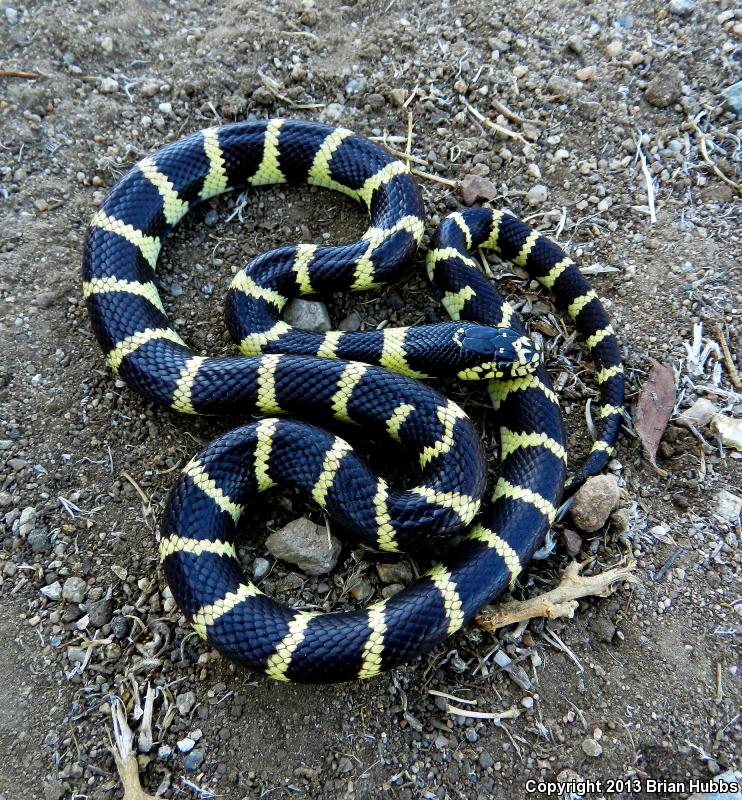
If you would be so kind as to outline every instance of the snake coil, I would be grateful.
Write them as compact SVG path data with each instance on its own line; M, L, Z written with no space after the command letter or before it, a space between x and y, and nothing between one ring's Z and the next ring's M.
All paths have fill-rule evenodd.
M424 229L422 199L406 165L369 141L342 128L301 121L273 120L237 123L198 132L143 159L116 184L91 222L83 258L84 293L95 334L111 368L136 392L185 414L256 414L263 418L220 436L189 462L170 494L161 528L160 555L173 596L195 630L222 653L280 680L332 681L371 676L422 654L462 627L518 577L555 519L567 476L565 443L558 403L540 356L515 312L477 268L470 252L482 246L521 266L554 294L582 334L598 368L602 428L588 458L571 481L570 492L605 465L619 432L623 410L623 371L615 337L602 306L571 260L554 244L506 212L468 208L441 221L426 258L429 277L452 322L361 333L312 333L291 328L279 315L288 298L331 290L363 290L395 279L414 257ZM313 184L343 192L367 206L371 225L359 241L340 246L291 245L258 256L236 275L227 295L226 321L243 355L207 358L192 351L168 323L155 284L155 266L164 238L190 208L207 199L236 188L288 182ZM362 610L325 614L289 609L266 596L243 576L234 545L238 520L255 494L280 483L304 489L353 540L390 553L435 542L458 532L462 539L437 565L402 592ZM468 380L485 380L499 419L501 474L490 502L480 509L487 470L480 438L461 408L415 378L452 374ZM351 424L384 434L418 455L421 470L417 487L400 492L372 473L344 440L307 422Z

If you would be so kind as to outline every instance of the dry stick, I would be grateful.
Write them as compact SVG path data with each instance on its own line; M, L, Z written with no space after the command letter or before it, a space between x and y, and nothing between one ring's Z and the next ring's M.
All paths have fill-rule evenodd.
M536 126L545 126L544 122L540 120L532 120L524 118L511 110L506 106L496 99L491 99L491 105L499 112L509 120L518 124L530 124Z
M623 566L616 567L594 576L579 576L581 565L574 560L567 566L559 586L543 595L523 601L510 601L480 613L476 618L477 624L485 630L493 631L499 628L538 617L545 617L551 619L563 617L572 618L578 606L577 599L589 596L607 596L611 594L616 583L623 581L639 582L633 574L636 564L632 561Z
M738 389L742 389L742 381L734 364L721 324L717 323L716 328L724 361L728 371L731 382Z
M0 69L0 78L6 78L37 79L47 77L41 73L33 71L26 71L11 69Z
M695 119L691 119L690 121L693 128L699 137L700 148L703 159L711 168L714 173L726 183L734 188L737 193L742 194L742 186L729 178L725 174L711 159L706 148L706 135L698 126Z
M145 792L142 788L140 783L137 759L132 747L134 736L127 722L125 709L121 700L117 698L111 706L111 712L113 725L114 739L110 746L124 791L123 800L158 800L158 798Z
M473 117L483 124L490 128L507 137L516 139L525 144L527 143L525 139L521 134L499 125L493 122L480 113L477 109L467 102L463 96L460 96L459 99Z
M407 138L405 150L405 158L408 168L410 167L410 159L412 143L413 123L413 112L408 110L407 115Z
M399 150L382 140L380 143L386 149L393 155L397 157L423 166L427 166L427 162L426 160Z

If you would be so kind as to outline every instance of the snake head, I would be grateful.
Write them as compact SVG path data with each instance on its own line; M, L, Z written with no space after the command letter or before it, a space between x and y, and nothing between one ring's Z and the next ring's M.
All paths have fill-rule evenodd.
M464 350L483 357L479 363L459 372L458 377L465 380L479 380L497 378L523 377L535 371L542 362L542 354L540 348L530 337L511 328L499 328L483 326L475 326L466 330L458 341Z

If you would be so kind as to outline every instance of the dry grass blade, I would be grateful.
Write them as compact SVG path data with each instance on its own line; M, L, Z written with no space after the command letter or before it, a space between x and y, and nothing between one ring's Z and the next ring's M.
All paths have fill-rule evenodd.
M124 791L123 800L158 800L158 798L145 792L142 788L140 783L137 759L132 747L134 736L127 722L125 709L121 700L117 698L111 706L114 740L111 745L111 749Z
M509 719L517 719L520 715L520 711L514 707L501 712L490 712L476 711L458 707L447 704L446 712L454 714L463 717L482 719L498 720Z
M556 588L540 596L523 601L513 601L501 604L494 608L485 610L477 616L476 621L479 626L488 631L493 631L502 627L540 617L551 618L567 617L572 618L578 606L577 600L589 596L607 596L612 593L616 584L623 581L638 582L634 573L635 565L632 561L625 565L613 568L594 576L583 576L579 574L581 568L578 562L573 561L567 567L560 583Z
M16 78L32 80L40 79L46 77L46 76L41 73L34 71L27 71L12 69L0 69L0 78Z
M732 359L732 355L721 324L717 324L717 333L724 361L731 381L736 389L742 389L742 381Z
M696 119L691 119L690 123L699 138L700 151L704 161L720 179L732 187L738 193L742 195L742 186L728 177L709 156L706 143L707 136L699 127Z

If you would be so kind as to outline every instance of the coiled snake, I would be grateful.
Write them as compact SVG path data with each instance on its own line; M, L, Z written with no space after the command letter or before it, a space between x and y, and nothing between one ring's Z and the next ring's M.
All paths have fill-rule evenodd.
M571 490L604 467L619 432L623 409L623 374L616 339L599 300L571 261L556 245L507 213L481 208L452 213L437 228L427 258L427 275L453 322L363 333L314 333L293 329L279 317L288 297L339 289L362 290L394 279L411 262L424 231L422 196L404 163L346 129L302 121L275 120L237 123L198 132L142 160L112 190L91 222L83 256L84 293L95 334L111 368L131 387L153 401L185 413L259 415L263 418L216 438L187 465L169 497L161 529L160 551L165 575L180 608L197 632L225 655L282 680L331 681L369 677L424 653L460 628L513 582L542 542L564 490L566 470L565 440L557 400L539 354L513 310L477 267L469 252L482 246L523 267L554 294L584 337L598 368L602 428L588 458L571 482ZM227 295L226 320L243 356L205 357L194 353L168 324L155 284L155 265L164 237L192 206L234 188L286 182L312 184L340 191L366 204L371 225L360 241L340 246L290 245L256 257L236 276ZM461 540L443 560L405 590L366 609L326 614L293 610L270 599L244 577L233 545L238 521L255 494L278 484L302 487L353 540L391 553L427 545L459 532ZM501 473L490 502L479 510L487 470L479 435L459 407L415 378L453 374L465 379L485 379L499 418ZM282 415L315 422L351 424L386 435L417 454L422 469L417 487L400 492L373 474L343 439L305 422L275 417Z

